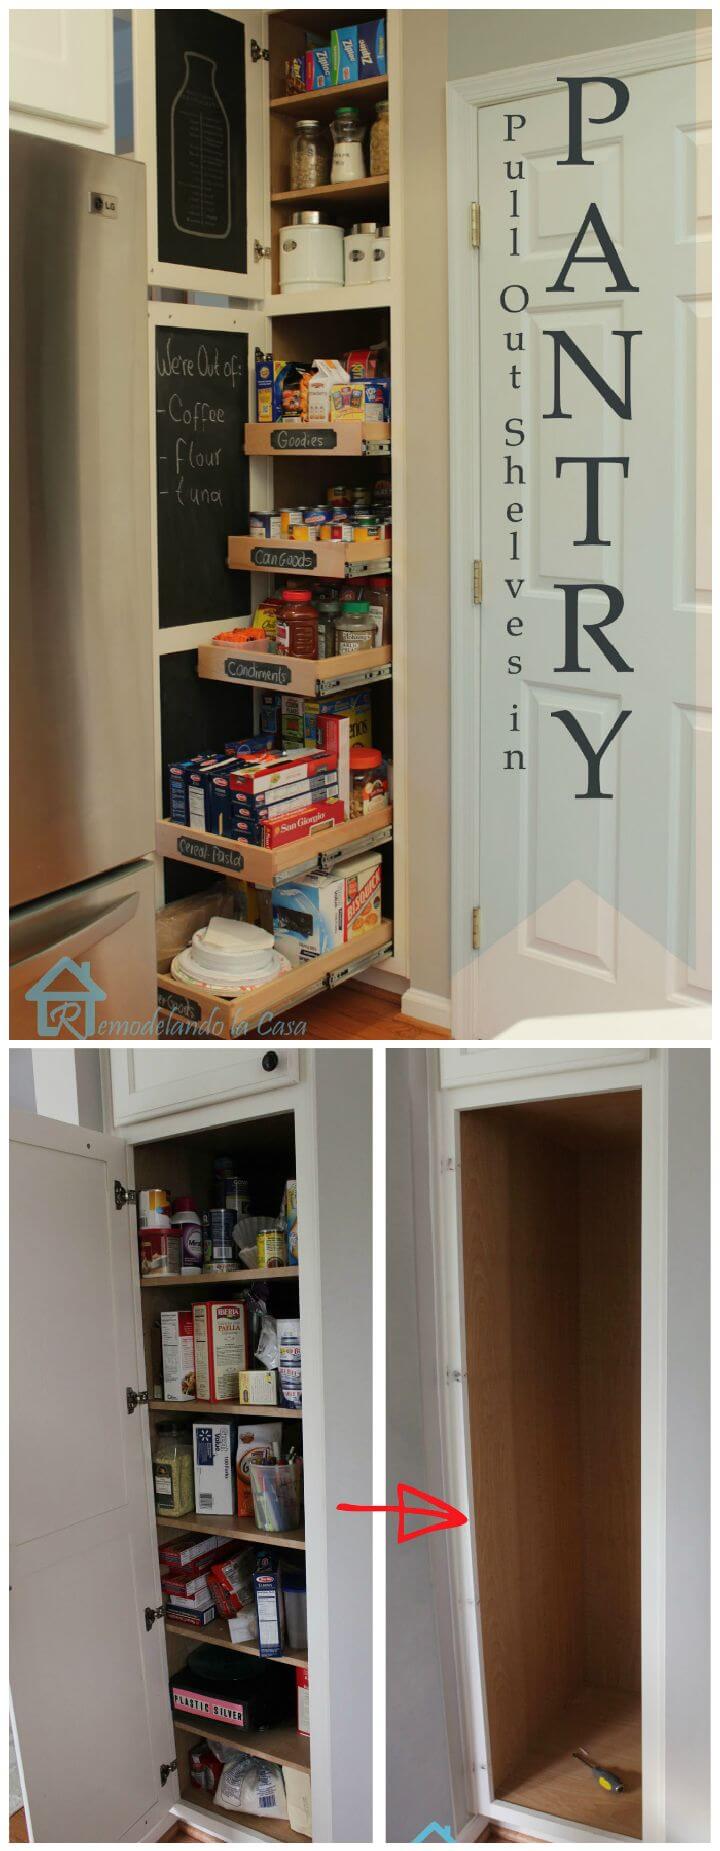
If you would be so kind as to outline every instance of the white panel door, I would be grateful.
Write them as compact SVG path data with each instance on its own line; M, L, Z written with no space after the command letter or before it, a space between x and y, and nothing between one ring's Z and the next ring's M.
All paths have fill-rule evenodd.
M568 88L479 110L481 453L482 608L478 613L480 791L471 793L468 827L478 841L483 950L455 976L455 1035L489 1037L521 1019L704 1002L709 995L709 212L709 65L678 66L628 78L629 106L615 122L589 128L588 117L607 117L613 98L599 82L584 93L584 152L593 165L567 167ZM573 294L553 290L590 203L596 205L636 293L606 293L614 278L608 264L576 263L567 279ZM554 332L565 332L623 401L625 334L630 332L632 417L621 417L566 354L560 358L560 417L554 417ZM581 591L578 655L566 644L564 585L618 587L625 610L601 635L618 653L611 661L582 626L607 617L609 600L603 589ZM587 759L559 712L573 715L596 752L624 711L630 713L601 761L600 797L590 798ZM593 529L588 512L586 467L556 458L620 458L599 471L599 520ZM509 283L529 292L524 309L503 309L500 296ZM506 139L509 107L527 121ZM595 233L589 231L581 252L600 255Z
M11 127L110 152L114 152L113 21L112 10L41 10L18 8L10 10L10 89Z
M116 1050L111 1053L113 1119L116 1126L124 1126L190 1107L211 1106L221 1101L250 1094L262 1093L297 1082L299 1070L298 1052L260 1048L253 1049L162 1049L138 1047L127 1052Z
M10 1284L10 1657L12 1698L33 1839L43 1842L113 1842L141 1827L153 1811L178 1795L176 1775L163 1786L160 1767L174 1758L163 1628L146 1629L145 1608L160 1602L146 1409L128 1413L126 1389L144 1386L144 1365L135 1333L136 1245L128 1210L115 1207L114 1183L128 1181L126 1147L119 1141L19 1111L11 1116Z

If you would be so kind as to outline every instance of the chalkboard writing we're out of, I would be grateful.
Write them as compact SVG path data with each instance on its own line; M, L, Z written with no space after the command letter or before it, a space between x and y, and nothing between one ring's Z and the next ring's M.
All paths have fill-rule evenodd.
M157 9L155 13L156 131L158 258L162 262L243 274L247 268L247 136L245 78L245 36L243 23L211 10Z
M229 570L226 564L228 535L249 531L249 465L243 449L244 426L248 416L248 338L246 334L166 325L155 328L155 397L157 453L157 552L160 627L212 620L221 622L249 611L250 576Z

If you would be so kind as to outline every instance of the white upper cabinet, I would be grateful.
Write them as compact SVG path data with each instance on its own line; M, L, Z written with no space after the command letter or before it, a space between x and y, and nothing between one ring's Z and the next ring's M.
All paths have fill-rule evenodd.
M481 1082L490 1084L508 1080L518 1080L543 1074L552 1074L638 1063L649 1058L649 1050L631 1047L601 1051L587 1048L547 1049L517 1049L512 1051L472 1047L468 1048L440 1050L441 1087L445 1088L475 1084Z
M213 1106L220 1102L256 1093L262 1093L297 1082L299 1075L299 1058L297 1052L271 1049L257 1046L242 1048L189 1048L113 1050L110 1055L114 1125L121 1127L190 1108Z
M10 13L9 51L11 127L114 153L113 37L113 10L38 10L14 8Z

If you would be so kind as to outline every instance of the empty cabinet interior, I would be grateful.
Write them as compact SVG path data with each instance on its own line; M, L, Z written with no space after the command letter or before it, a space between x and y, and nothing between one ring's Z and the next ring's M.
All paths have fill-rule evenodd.
M495 1798L623 1837L642 1837L641 1734L640 1342L641 1330L641 1093L624 1091L469 1111L461 1115L461 1165L464 1301L475 1538L491 1783ZM572 1753L580 1748L622 1780L623 1792L607 1792Z

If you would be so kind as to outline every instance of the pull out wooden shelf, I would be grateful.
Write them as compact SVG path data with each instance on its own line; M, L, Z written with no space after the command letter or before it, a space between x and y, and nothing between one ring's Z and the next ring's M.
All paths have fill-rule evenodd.
M221 1646L227 1650L254 1657L260 1657L259 1646L248 1642L236 1643L230 1639L228 1623L225 1619L216 1620L201 1628L183 1624L180 1620L165 1617L165 1627L167 1632L184 1640L193 1648L200 1642ZM289 1665L306 1669L308 1662L308 1650L287 1650L281 1655L271 1659L265 1658L263 1663Z
M391 566L391 540L383 539L346 543L339 541L323 541L265 540L261 537L248 535L228 537L227 565L230 569L269 572L287 572L309 578L338 579L362 578L389 571Z
M330 423L285 424L281 422L248 423L245 427L245 455L267 457L296 455L326 458L334 456L387 455L391 454L391 423L366 422L345 419Z
M270 1727L264 1730L240 1730L229 1725L210 1723L196 1717L183 1718L173 1711L174 1726L179 1731L196 1737L204 1733L232 1747L239 1753L245 1752L264 1760L287 1765L307 1772L310 1768L310 1740L293 1728L292 1724Z
M275 1533L261 1531L251 1520L235 1515L229 1517L193 1514L180 1517L170 1517L156 1513L156 1520L159 1528L168 1528L176 1532L195 1531L203 1535L214 1535L230 1540L249 1541L264 1549L288 1549L305 1551L305 1537L304 1528Z
M386 805L370 813L316 833L275 849L263 848L222 837L165 820L156 824L156 848L159 855L207 869L221 875L267 889L304 870L316 869L330 873L336 862L391 838L392 806Z
M306 961L261 990L229 1001L214 997L190 984L185 984L161 970L158 974L158 1010L164 1021L182 1023L185 1033L190 1022L198 1035L210 1035L214 1038L239 1039L260 1023L290 1012L324 989L333 987L390 954L392 949L392 924L383 920L380 925L359 935L355 941L345 943L326 955ZM261 1411L276 1413L275 1408Z
M273 688L311 698L320 698L353 686L370 684L391 678L392 649L387 646L316 660L280 656L218 644L210 644L199 647L197 670L199 678Z

